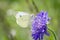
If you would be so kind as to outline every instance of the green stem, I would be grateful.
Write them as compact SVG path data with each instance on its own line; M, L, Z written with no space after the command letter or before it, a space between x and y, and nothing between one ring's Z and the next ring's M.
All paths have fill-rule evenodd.
M57 38L55 32L53 31L49 28L48 27L49 32L50 30L54 36L55 40L57 40Z
M39 12L37 7L34 1L35 0L32 0L32 3L33 5L36 10L36 12Z

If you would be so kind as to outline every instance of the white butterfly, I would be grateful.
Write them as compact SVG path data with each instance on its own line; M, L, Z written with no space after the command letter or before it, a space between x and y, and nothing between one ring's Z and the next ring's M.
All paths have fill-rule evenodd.
M16 17L15 15L16 19L16 22L19 26L24 28L28 27L28 26L31 22L31 18L33 15L34 14L30 14L25 12L17 12Z

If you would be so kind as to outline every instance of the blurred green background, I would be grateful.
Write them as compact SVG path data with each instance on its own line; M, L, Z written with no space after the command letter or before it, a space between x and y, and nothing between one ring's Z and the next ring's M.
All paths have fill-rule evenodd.
M27 12L33 14L31 13L36 14L37 14L36 9L32 2L32 0L0 0L0 40L33 40L31 36L31 31L29 30L31 30L29 25L27 28L23 28L18 25L17 25L15 16L13 15L15 15L17 11ZM50 24L47 26L54 31L58 40L60 40L60 0L33 0L35 4L38 9L38 11L39 11L43 10L48 12L49 17L51 17ZM54 40L54 38L53 34L49 31L50 35L49 37L45 35L44 38L44 40Z

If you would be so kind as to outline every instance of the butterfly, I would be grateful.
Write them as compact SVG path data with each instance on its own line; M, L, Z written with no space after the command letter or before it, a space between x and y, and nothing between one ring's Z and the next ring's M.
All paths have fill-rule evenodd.
M21 27L25 28L29 26L31 22L31 18L32 20L34 16L34 14L30 14L26 12L17 12L15 18L16 16L16 23Z

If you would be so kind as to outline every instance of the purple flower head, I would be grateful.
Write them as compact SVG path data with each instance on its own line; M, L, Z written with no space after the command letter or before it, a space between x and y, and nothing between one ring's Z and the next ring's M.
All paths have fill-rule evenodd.
M49 20L49 18L47 12L41 11L41 12L37 14L33 20L32 25L32 36L34 40L39 40L37 39L43 40L43 38L44 34L49 35L49 33L47 31L47 23Z

